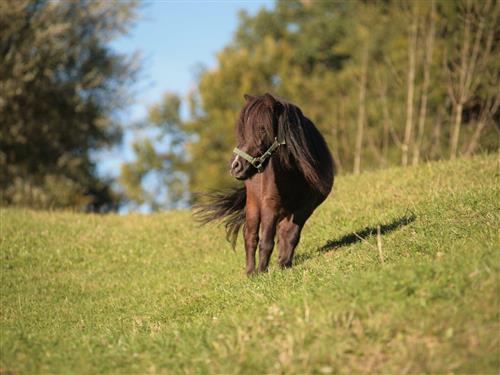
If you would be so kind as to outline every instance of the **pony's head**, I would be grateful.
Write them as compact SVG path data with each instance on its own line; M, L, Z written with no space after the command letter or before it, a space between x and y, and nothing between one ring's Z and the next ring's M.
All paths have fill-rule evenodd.
M240 180L244 180L252 177L255 173L262 172L268 164L271 154L275 152L282 143L282 139L280 139L279 122L280 115L283 111L283 105L270 94L266 94L258 97L249 95L244 96L246 101L245 105L241 111L236 124L237 146L234 151L235 154L231 160L231 167L230 171L231 175Z
M267 93L262 96L255 96L245 95L246 102L238 118L236 125L237 140L238 144L233 153L235 154L231 160L230 174L240 180L246 180L259 172L263 172L270 162L270 158L277 158L281 171L292 170L301 173L312 188L326 194L330 191L333 177L333 160L324 139L311 121L303 115L302 111L296 105Z

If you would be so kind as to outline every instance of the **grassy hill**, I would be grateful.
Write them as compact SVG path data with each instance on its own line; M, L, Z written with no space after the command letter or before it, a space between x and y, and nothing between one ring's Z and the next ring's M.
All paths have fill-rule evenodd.
M244 258L241 238L234 253L225 241L222 228L215 226L197 227L188 211L152 215L104 216L8 209L1 212L1 266L0 373L229 373L415 373L499 373L500 365L499 215L500 211L498 154L404 169L395 168L357 176L339 177L331 197L318 209L305 227L294 268L284 271L278 270L274 253L270 273L249 279L244 276ZM381 226L380 249L377 243L377 226Z

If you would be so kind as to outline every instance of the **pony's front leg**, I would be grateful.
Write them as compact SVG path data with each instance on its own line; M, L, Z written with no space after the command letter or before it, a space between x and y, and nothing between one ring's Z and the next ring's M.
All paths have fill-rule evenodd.
M246 212L246 222L244 228L245 251L246 253L246 272L248 276L252 275L255 271L255 256L257 247L259 240L259 233L260 217L258 209L254 207L247 205Z
M274 246L274 240L276 231L277 215L275 211L269 209L263 211L261 215L261 227L262 227L260 243L260 248L259 265L258 272L264 272L268 269L269 262Z

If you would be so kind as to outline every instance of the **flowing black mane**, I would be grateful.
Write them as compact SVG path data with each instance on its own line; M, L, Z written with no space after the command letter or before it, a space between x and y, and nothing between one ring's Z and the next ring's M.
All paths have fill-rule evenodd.
M237 131L239 139L246 138L246 142L257 144L266 140L269 146L275 137L282 136L287 144L278 150L280 163L287 169L297 168L303 175L312 187L323 193L327 194L331 187L329 181L334 171L331 155L324 139L311 120L304 116L301 110L295 105L283 99L273 95L274 102L270 102L268 94L264 96L252 97L241 111L237 124ZM244 126L255 126L258 125L263 126L265 134L261 132L259 127L252 132L245 132ZM248 140L249 136L253 138ZM328 162L324 163L327 158Z

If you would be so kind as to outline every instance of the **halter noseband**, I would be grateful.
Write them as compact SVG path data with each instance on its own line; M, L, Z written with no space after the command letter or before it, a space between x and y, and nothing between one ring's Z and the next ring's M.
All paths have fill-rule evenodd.
M260 157L253 157L241 150L236 147L234 148L233 153L241 157L249 162L253 167L257 169L258 173L260 173L264 171L263 165L267 159L271 157L271 155L282 145L286 144L285 140L279 141L276 137L273 143Z

